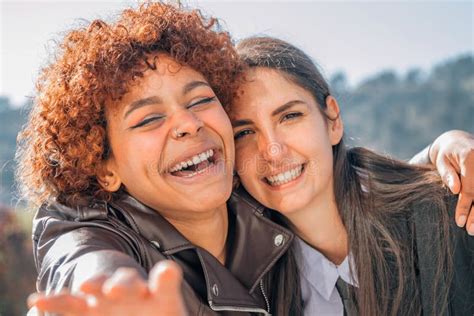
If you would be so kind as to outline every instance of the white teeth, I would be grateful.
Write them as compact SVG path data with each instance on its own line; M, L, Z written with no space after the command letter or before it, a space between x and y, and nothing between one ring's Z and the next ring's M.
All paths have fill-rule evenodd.
M266 178L271 185L274 186L281 185L289 182L300 176L303 168L303 166L301 165L295 168L279 174L267 177Z
M214 155L214 151L211 149L206 151L199 154L195 155L187 160L176 164L175 166L170 169L170 172L176 172L193 165L196 165L208 159ZM191 176L192 176L197 173L197 172L190 175Z

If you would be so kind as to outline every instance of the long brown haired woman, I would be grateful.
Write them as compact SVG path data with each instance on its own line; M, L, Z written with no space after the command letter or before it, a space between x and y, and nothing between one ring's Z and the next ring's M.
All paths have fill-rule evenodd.
M339 105L331 93L328 85L310 58L303 52L289 43L277 39L264 37L243 40L237 47L240 56L250 67L240 91L231 108L230 114L236 146L236 170L245 189L263 205L278 212L274 215L297 234L302 254L298 261L301 272L302 292L306 315L410 315L470 315L474 313L474 240L448 220L455 208L454 198L443 185L441 177L429 167L415 166L380 155L363 148L346 148L343 139L343 126Z

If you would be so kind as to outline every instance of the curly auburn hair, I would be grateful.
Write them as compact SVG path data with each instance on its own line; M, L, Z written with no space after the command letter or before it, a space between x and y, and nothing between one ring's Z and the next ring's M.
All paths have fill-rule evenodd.
M21 196L38 205L54 199L71 206L76 206L95 197L110 199L112 195L101 188L96 177L100 164L108 155L108 144L106 132L105 105L120 99L127 92L133 80L142 77L145 70L155 68L146 59L152 53L166 53L181 64L191 67L204 75L223 105L228 105L238 84L236 80L243 67L235 51L229 34L221 30L216 18L206 18L197 10L186 10L179 6L160 3L145 3L135 9L125 9L115 23L107 23L101 20L95 20L85 27L70 31L59 45L55 61L41 71L36 85L37 95L27 123L19 136L16 158L18 163L17 176Z

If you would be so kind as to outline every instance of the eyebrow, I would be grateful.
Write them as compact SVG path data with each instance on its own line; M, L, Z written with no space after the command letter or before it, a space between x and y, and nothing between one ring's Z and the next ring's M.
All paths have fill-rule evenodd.
M275 116L299 104L307 104L303 101L299 100L293 100L284 104L273 111L272 110L271 116ZM236 120L231 122L233 128L239 127L242 126L255 124L254 123L251 119L242 119L240 120Z
M124 119L125 118L130 114L137 109L148 105L157 104L161 104L162 102L161 98L157 96L152 96L146 98L137 100L131 103L128 109L124 115Z
M124 119L125 118L131 113L137 109L142 107L145 106L155 104L160 104L162 103L162 99L160 97L156 96L153 96L141 99L135 101L130 104L129 108L124 115ZM188 93L194 89L201 86L205 86L210 87L210 86L207 82L201 81L193 81L188 83L183 87L182 94L184 95Z
M184 95L188 93L194 89L198 87L203 86L210 87L210 86L207 82L203 81L194 81L187 83L184 87L182 91L183 96Z
M306 104L304 101L300 100L293 100L286 103L274 110L271 114L273 116L277 115L291 108L296 105L301 104Z
M231 122L232 127L234 128L247 125L252 125L253 123L253 121L249 119L245 119L241 120L236 120Z

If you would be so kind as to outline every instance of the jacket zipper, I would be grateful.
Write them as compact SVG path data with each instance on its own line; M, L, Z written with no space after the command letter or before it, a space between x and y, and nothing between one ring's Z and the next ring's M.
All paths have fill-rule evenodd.
M245 312L256 313L260 313L266 316L271 316L271 314L266 311L266 310L258 308L248 308L244 307L228 306L220 306L218 307L213 305L213 303L210 299L209 304L209 305L212 310L217 312L222 311L230 311Z
M261 292L264 298L266 304L267 310L267 311L270 315L270 306L268 298L266 295L265 291L264 290L263 279L261 279L260 282L260 286Z

